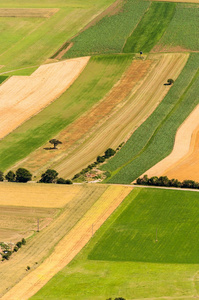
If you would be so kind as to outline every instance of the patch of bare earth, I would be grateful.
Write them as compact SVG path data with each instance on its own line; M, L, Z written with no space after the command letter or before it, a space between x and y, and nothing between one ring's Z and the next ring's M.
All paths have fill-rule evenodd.
M146 172L145 172L149 177L156 176L168 176L168 178L175 178L181 181L188 179L199 181L199 117L198 119L199 111L199 106L197 106L195 110L194 110L180 127L177 132L175 139L174 147L170 155L168 156Z
M46 8L0 8L0 17L29 17L44 18L48 18L52 16L57 12L60 10L57 8L50 8L52 9Z
M47 106L69 88L71 85L83 70L89 61L89 57L85 57L81 58L71 59L65 61L43 65L36 70L31 76L13 76L0 86L0 121L1 125L0 130L0 139L4 137L24 122Z
M77 223L63 238L58 244L51 255L37 268L25 277L0 299L5 300L28 299L46 284L53 276L70 262L88 242L92 236L112 213L129 193L132 189L132 187L115 186L109 186L101 195L97 201L82 217Z

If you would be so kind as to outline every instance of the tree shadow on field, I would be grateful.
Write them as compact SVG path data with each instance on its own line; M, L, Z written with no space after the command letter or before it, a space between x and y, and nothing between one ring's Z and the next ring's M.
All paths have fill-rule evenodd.
M46 147L42 149L46 150L58 150L58 148L50 147Z

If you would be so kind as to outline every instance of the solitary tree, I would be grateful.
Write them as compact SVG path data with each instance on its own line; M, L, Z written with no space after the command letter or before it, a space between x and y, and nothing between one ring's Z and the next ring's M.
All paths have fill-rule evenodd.
M55 182L56 179L58 174L55 170L51 169L48 169L46 172L41 175L41 178L39 182L44 183L51 183Z
M48 141L50 142L49 143L53 144L54 146L53 150L54 149L56 149L56 147L58 144L62 144L62 142L56 139L52 139Z
M167 81L168 85L172 85L174 82L174 80L172 79L168 79Z
M24 183L31 180L32 179L32 175L27 169L23 168L19 168L16 172L16 182L24 182Z

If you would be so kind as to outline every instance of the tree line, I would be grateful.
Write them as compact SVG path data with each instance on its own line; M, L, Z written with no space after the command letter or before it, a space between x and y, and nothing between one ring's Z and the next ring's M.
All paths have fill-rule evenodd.
M137 178L136 183L136 184L141 185L156 186L175 187L182 188L186 188L199 189L199 183L192 180L185 180L181 182L177 179L170 179L166 176L159 176L161 177L154 176L150 178L149 179L147 175L145 175L141 178Z
M5 178L8 182L20 182L25 183L32 180L32 174L27 169L23 168L19 168L15 171L17 172L13 172L11 169L4 177L4 175L2 171L0 171L0 181L4 181ZM47 169L41 176L40 180L37 182L42 183L48 183L67 184L72 184L72 181L69 179L58 178L58 172L52 169Z

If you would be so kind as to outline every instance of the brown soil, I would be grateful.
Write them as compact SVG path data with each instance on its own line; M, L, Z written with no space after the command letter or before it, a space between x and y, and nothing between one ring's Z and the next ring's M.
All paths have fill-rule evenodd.
M40 18L40 17L44 18L48 18L52 16L57 12L60 10L57 8L50 8L52 9L46 8L0 8L0 17L33 17Z
M81 219L62 239L55 248L53 252L40 266L25 277L0 299L4 300L9 299L9 300L20 299L28 299L40 289L59 271L64 267L73 259L92 237L92 233L95 233L99 228L119 205L132 189L132 187L113 186L109 186L94 205L87 211Z
M89 57L84 57L82 58L71 59L55 63L43 65L36 70L31 76L13 76L0 86L0 93L1 97L0 102L0 121L1 125L0 132L0 138L4 137L24 122L47 106L53 101L59 97L62 93L66 91L84 69L89 60Z
M65 152L67 149L73 145L92 129L92 127L98 123L105 117L110 114L112 110L128 96L131 91L136 85L147 73L152 63L152 60L142 61L138 60L133 62L127 71L118 83L117 83L106 97L89 111L69 126L56 137L63 142L62 146L58 150L54 151L47 151L43 149L50 146L47 144L35 151L27 160L23 161L23 165L33 172L37 171L39 166L43 166L50 161L59 157L61 153Z

